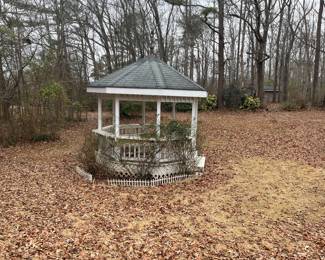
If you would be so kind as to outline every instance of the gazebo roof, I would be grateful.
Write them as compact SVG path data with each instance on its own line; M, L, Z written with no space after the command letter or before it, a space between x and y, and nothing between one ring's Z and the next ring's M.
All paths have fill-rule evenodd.
M148 57L142 58L135 62L98 80L90 83L87 92L96 93L117 94L140 95L163 96L201 97L206 97L207 93L204 88L199 85L170 66L155 57L150 56Z

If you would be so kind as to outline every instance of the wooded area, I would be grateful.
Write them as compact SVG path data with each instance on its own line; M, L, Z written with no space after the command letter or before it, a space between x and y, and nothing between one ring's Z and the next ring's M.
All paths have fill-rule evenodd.
M85 94L85 90L88 83L135 61L140 57L155 55L206 88L211 95L217 95L217 107L230 106L240 107L238 103L226 100L233 97L240 102L242 95L257 96L264 104L271 101L289 103L299 107L314 105L324 105L325 85L325 48L323 20L324 1L290 0L234 0L230 1L216 0L100 0L96 1L76 0L12 0L6 1L0 0L0 119L5 122L11 121L11 132L15 129L31 129L31 135L51 131L67 118L75 118L74 114L80 114L84 107L95 109L93 100ZM263 97L267 87L269 97Z
M61 0L0 0L0 259L35 258L84 259L324 259L325 253L325 51L324 0ZM185 89L160 89L180 92L184 97L155 93L155 98L149 100L163 74L159 73L149 95L136 99L140 92L115 94L98 92L85 93L89 83L134 62L140 58L155 55L205 88L209 94L194 83L204 94L192 100L184 94ZM191 178L163 186L151 187L122 187L112 185L113 167L99 168L99 148L119 163L139 164L139 170L134 180L152 180L152 167L174 165L177 160L185 163L175 169ZM122 75L131 74L143 85L145 76L162 64L156 57L148 57L142 60L155 60L147 71L141 66ZM195 176L192 162L199 155L204 156L204 171ZM76 172L77 167L93 175L92 183L86 182ZM102 140L114 140L110 146L92 137L102 133ZM124 171L118 180L132 180ZM180 84L172 75L169 80ZM167 174L179 177L176 171ZM148 146L148 139L155 144Z

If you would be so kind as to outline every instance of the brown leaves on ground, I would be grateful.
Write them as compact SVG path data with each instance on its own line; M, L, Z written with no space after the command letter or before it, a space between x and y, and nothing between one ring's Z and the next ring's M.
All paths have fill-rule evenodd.
M325 257L325 113L321 111L286 113L244 113L240 112L200 113L200 128L204 137L203 152L207 157L205 175L196 180L154 188L125 188L86 183L77 176L74 170L78 151L83 141L83 133L90 128L89 124L80 124L63 131L61 140L54 143L30 144L0 150L0 206L1 210L0 233L0 257L9 259L26 257L47 258L130 258L154 259L159 258L211 258L221 257L230 258L245 257L262 258L298 258L315 259Z

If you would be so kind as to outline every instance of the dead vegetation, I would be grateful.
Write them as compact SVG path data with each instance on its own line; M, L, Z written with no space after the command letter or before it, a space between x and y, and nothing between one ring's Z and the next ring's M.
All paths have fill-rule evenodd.
M61 139L53 143L28 144L0 150L0 206L1 210L0 233L0 257L9 259L22 257L57 258L134 258L150 259L163 258L228 258L247 257L267 259L271 257L317 259L325 256L325 114L321 111L249 113L244 112L200 113L201 130L206 138L202 148L207 160L205 175L199 179L162 187L141 189L112 187L101 184L89 184L82 181L74 172L78 153L83 140L82 133L91 128L87 123L79 124L61 133Z

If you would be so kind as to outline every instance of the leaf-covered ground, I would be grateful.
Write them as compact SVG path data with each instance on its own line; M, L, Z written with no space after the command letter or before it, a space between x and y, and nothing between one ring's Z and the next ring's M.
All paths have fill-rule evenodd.
M204 138L203 151L207 157L205 174L198 179L173 185L153 188L130 188L112 187L97 183L89 184L78 177L74 170L77 160L77 154L83 140L83 133L88 130L96 121L76 125L62 132L61 140L53 143L27 144L0 150L0 258L98 258L130 259L185 258L205 259L226 258L268 258L325 259L325 111L305 111L301 112L267 112L255 113L233 112L200 113L200 129Z

